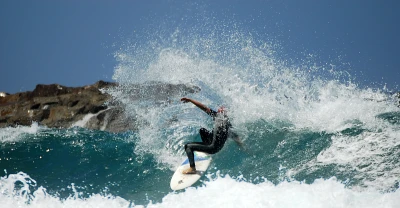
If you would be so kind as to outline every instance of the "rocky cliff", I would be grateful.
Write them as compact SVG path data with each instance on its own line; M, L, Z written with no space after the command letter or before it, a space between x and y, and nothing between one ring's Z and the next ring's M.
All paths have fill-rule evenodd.
M68 128L76 125L92 129L96 129L114 132L118 132L136 129L134 118L126 117L124 113L124 107L113 101L112 96L106 93L101 89L117 88L119 84L102 81L98 81L95 84L81 87L68 87L56 84L44 85L40 84L32 91L11 94L2 93L0 96L0 128L9 126L26 125L30 125L35 122L48 127L55 128ZM199 91L198 87L182 85L177 85L161 83L154 83L143 85L132 85L129 92L131 94L130 99L148 99L148 96L158 99L164 100L173 95L192 93Z

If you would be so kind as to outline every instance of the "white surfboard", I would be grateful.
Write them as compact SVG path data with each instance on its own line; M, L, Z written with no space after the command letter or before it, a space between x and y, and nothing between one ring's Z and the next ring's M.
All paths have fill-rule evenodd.
M201 177L210 165L212 159L210 155L206 153L200 152L196 152L195 150L194 155L194 156L197 174L183 174L182 171L190 167L189 161L188 158L185 159L175 172L171 179L170 186L172 190L178 190L183 189L192 185L201 178Z

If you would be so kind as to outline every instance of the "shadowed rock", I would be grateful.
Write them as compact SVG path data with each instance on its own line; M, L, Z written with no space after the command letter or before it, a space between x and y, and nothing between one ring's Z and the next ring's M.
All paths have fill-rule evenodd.
M124 113L124 107L119 105L119 103L112 99L112 96L102 91L120 87L115 83L99 81L94 84L82 87L68 87L56 84L45 85L40 84L32 91L10 94L3 93L0 97L0 127L23 125L30 125L34 122L53 128L68 128L75 125L91 129L106 130L104 131L118 132L137 129L135 119L126 117ZM147 83L142 85L137 84L126 86L122 89L127 89L125 93L133 100L144 99L151 99L164 102L169 100L170 96L196 92L200 90L198 87L160 83Z

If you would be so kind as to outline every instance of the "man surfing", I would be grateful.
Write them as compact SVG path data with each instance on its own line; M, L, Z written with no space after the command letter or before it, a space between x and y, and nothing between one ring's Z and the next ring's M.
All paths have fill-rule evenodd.
M181 101L185 103L190 102L205 112L213 118L214 122L214 128L211 132L204 128L201 128L199 131L202 141L203 142L193 142L187 143L184 147L188 157L189 161L190 167L182 172L184 174L195 174L196 172L195 164L194 159L194 151L198 151L203 152L210 154L214 154L220 151L223 147L228 137L230 137L241 146L243 144L240 140L237 134L230 131L230 129L232 126L227 115L226 109L223 107L221 107L216 111L213 110L201 103L195 100L183 97Z

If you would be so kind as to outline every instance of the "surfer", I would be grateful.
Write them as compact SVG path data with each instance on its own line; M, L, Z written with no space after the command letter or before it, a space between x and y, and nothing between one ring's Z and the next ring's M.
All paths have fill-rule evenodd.
M194 159L194 151L199 151L204 152L210 154L214 154L220 151L223 147L228 137L231 137L240 146L244 145L239 138L239 136L230 130L232 126L227 115L226 109L224 107L220 107L216 112L198 101L184 97L180 100L185 103L190 102L199 108L204 111L213 118L214 122L214 127L212 132L211 132L204 128L201 128L199 131L202 141L203 142L193 142L187 143L184 147L190 163L190 167L181 173L188 174L195 174L196 172L195 164Z

